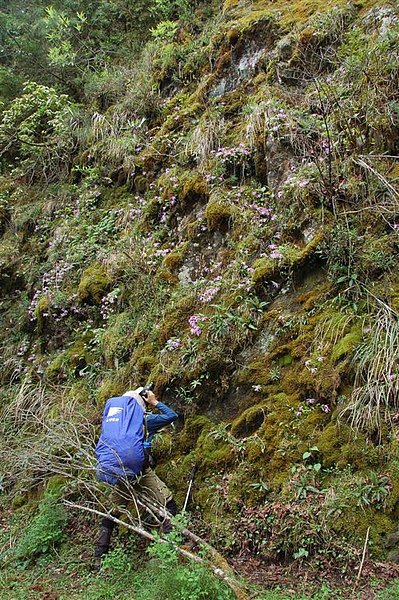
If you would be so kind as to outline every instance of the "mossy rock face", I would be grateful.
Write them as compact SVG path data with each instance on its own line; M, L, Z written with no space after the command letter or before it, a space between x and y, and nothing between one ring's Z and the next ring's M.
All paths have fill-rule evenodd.
M228 478L227 500L232 512L236 512L239 507L243 506L247 507L256 506L264 502L268 489L264 481L264 472L265 465L260 462L254 464L248 461L243 461Z
M372 556L380 556L384 554L384 544L387 534L392 533L395 529L396 525L388 516L372 509L357 507L354 500L353 506L348 506L338 515L334 517L333 529L340 535L344 536L345 539L359 547L363 544L369 529L369 546Z
M276 261L268 257L264 257L258 259L254 261L253 268L254 269L252 279L255 284L261 283L270 279L274 277L278 269L278 265Z
M182 329L187 327L188 318L194 313L197 301L196 295L189 294L179 299L166 308L166 313L160 328L159 339L160 344L163 346L167 339L176 335L183 330Z
M180 176L179 181L180 186L179 193L179 200L182 207L185 210L189 209L199 202L203 203L208 199L208 193L207 184L203 176L197 172L185 172Z
M287 243L280 246L277 249L280 255L278 260L266 256L255 260L253 266L254 271L252 277L255 284L264 282L275 277L282 269L295 268L296 271L301 268L312 258L320 244L323 240L325 235L323 229L315 235L315 236L309 243L302 247L296 245L292 243Z
M218 230L225 233L230 229L233 223L236 211L235 207L228 203L222 200L211 200L207 205L205 211L205 216L209 230L214 231Z
M331 360L335 362L346 356L351 354L355 348L359 345L362 339L362 328L360 324L358 324L351 328L349 333L345 335L342 339L338 341L336 345L335 345L331 354Z
M342 377L339 369L335 367L326 361L320 364L318 367L309 369L306 364L307 361L302 360L301 362L295 362L282 373L281 386L287 393L291 394L296 390L300 390L303 396L308 397L315 397L329 403L335 400L342 384Z
M374 468L380 463L380 454L378 448L367 442L366 438L360 433L354 433L348 425L334 423L332 422L326 426L315 441L315 444L319 449L323 457L323 465L327 467L336 466L340 468L350 465L354 468L360 470Z
M66 365L65 352L55 357L49 364L46 369L46 376L49 381L61 380L67 378L67 370Z
M50 301L48 297L44 295L40 297L35 308L35 315L37 322L37 327L39 334L43 333L45 329L48 316L48 312L50 308Z
M195 448L198 439L202 432L205 431L209 432L213 428L213 424L206 416L197 416L195 417L191 417L187 419L184 428L179 435L178 443L178 447L181 452L185 454Z
M119 396L123 394L126 390L125 387L121 381L116 380L116 378L108 378L103 381L97 393L97 404L102 410L108 398Z
M189 242L185 242L173 251L168 254L163 260L163 266L172 271L177 268L180 267L184 259L185 255L189 248Z
M139 193L143 193L147 190L148 184L147 178L142 175L137 175L134 179L134 186L135 190Z
M361 269L367 277L375 279L379 277L383 273L387 271L389 272L397 266L397 244L392 235L384 235L377 237L367 236L364 242L359 260Z
M233 435L238 436L249 435L259 429L259 428L263 423L266 417L269 408L267 404L261 403L246 410L236 419L232 423L231 431Z
M165 283L174 286L178 283L179 280L177 275L167 268L160 268L157 272L156 277L156 281Z
M99 264L93 264L83 272L78 288L78 298L82 303L99 304L104 296L110 288L111 282L110 278L104 268Z
M6 230L11 220L11 214L8 208L4 205L0 205L0 236L2 236Z
M158 361L155 356L151 355L141 355L136 362L136 366L138 373L138 377L144 380L146 380L149 376L152 371L156 366Z
M105 329L101 339L101 350L106 362L107 367L111 368L118 365L119 361L125 361L129 359L133 349L135 341L134 334L134 330L136 323L127 311L113 316L109 321L109 326Z
M217 429L209 428L203 428L198 438L195 449L196 462L200 470L204 473L213 474L225 469L229 466L234 465L237 461L238 456L236 452L237 449L229 443L229 438L222 429L220 424Z

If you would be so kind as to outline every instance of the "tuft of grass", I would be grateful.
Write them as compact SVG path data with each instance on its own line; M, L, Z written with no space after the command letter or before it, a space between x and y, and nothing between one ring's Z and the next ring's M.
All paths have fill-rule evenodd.
M399 406L399 384L397 366L399 358L399 328L398 315L387 306L383 305L376 315L372 325L366 330L366 339L357 349L354 354L353 360L356 370L354 388L349 405L344 409L344 413L350 412L352 426L357 429L364 429L381 433L381 428L383 423L390 420L391 410L397 410Z

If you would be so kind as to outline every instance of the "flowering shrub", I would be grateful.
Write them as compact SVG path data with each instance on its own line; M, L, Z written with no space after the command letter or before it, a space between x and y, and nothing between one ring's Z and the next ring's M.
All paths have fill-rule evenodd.
M166 341L165 348L163 348L167 351L174 351L180 348L182 344L180 339L178 338L171 338Z
M202 332L201 327L197 324L207 320L207 317L206 317L202 315L192 315L188 320L190 327L190 333L193 335L200 336Z
M260 559L273 561L296 558L304 558L315 556L329 564L333 558L339 569L353 557L351 548L345 540L333 534L333 523L328 517L329 506L327 500L322 496L315 494L304 499L291 502L271 501L259 507L243 507L239 517L234 520L234 548L243 556L255 556Z
M113 290L104 296L101 301L100 312L101 315L104 320L107 320L110 316L116 309L116 303L121 290L118 287Z
M218 293L220 290L220 288L216 286L208 288L206 290L199 295L199 298L202 302L207 303L211 301Z
M234 163L239 159L250 155L250 152L242 141L237 147L220 147L216 150L212 150L211 153L217 158L221 159L222 162L227 163L225 162Z
M28 311L30 321L35 321L39 315L38 312L42 308L41 317L53 317L57 323L69 315L78 315L81 311L76 302L77 298L75 293L68 298L62 290L62 286L67 276L73 268L73 265L64 261L60 261L54 265L53 269L43 274L41 287L36 290L30 304Z

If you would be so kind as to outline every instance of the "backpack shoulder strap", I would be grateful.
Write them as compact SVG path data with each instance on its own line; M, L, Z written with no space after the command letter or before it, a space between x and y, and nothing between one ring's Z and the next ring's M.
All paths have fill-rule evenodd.
M147 418L147 414L145 411L144 416L143 422L144 436L144 443L147 442L148 438L148 429Z

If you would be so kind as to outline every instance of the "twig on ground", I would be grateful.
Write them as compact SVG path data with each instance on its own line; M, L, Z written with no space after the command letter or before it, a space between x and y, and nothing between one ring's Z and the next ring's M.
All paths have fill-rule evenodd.
M361 561L358 572L355 584L354 589L356 589L360 579L366 555L367 548L369 536L370 529L370 525L367 530Z

